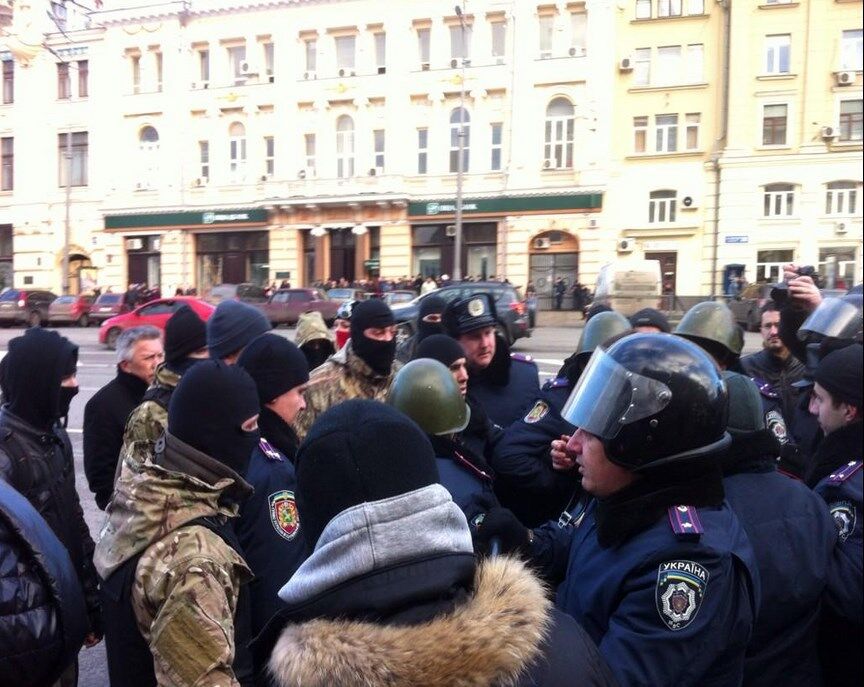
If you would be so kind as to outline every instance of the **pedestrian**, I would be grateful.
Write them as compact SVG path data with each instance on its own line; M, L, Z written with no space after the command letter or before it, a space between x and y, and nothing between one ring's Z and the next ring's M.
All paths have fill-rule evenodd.
M92 396L85 406L83 428L83 463L89 487L100 510L104 510L110 499L127 420L131 412L140 404L145 392L153 381L157 367L162 363L164 356L161 332L153 326L144 325L124 330L118 338L116 347L117 365L115 377Z
M490 294L481 292L470 296L452 301L448 304L442 316L442 321L448 334L459 342L464 350L469 372L468 389L474 400L480 404L491 421L504 429L522 415L539 390L539 377L537 365L525 356L510 353L508 342L496 334L496 329L499 325L494 301Z
M564 296L566 292L566 286L562 277L558 277L555 281L553 291L555 306L555 310L561 310Z
M260 405L255 384L244 370L215 359L196 364L184 374L170 400L167 429L151 460L130 466L118 481L94 557L102 583L102 595L105 608L108 664L111 685L131 686L218 684L235 687L252 676L245 649L249 637L234 620L242 585L253 577L241 554L232 525L241 504L253 491L242 477L258 439L257 420Z
M653 308L643 308L628 318L635 331L643 333L669 333L671 330L668 320L662 312Z
M407 362L412 359L419 342L432 335L444 333L444 328L441 322L443 312L447 304L445 299L437 295L430 295L420 301L415 327L416 331L409 337L399 344L397 348L396 359L403 363Z
M573 310L581 313L584 309L585 302L584 298L585 290L581 282L575 281L571 289L572 304Z
M0 410L0 477L29 501L44 519L68 552L85 600L87 633L84 646L93 646L102 639L102 620L97 588L98 581L93 564L93 545L75 486L75 470L71 442L60 421L67 416L72 399L78 393L77 370L78 348L56 332L38 328L32 328L9 342L7 355L0 362L0 385L5 403ZM73 687L77 682L77 660L64 671L60 681L61 687Z
M228 364L235 363L243 348L255 338L271 329L270 323L260 310L248 304L232 300L221 301L206 323L207 343L211 358L222 360Z
M334 334L328 329L320 312L313 311L308 313L303 313L299 316L296 331L295 342L306 358L309 370L313 370L321 365L336 351Z
M306 545L296 504L297 489L294 462L298 446L298 438L290 425L305 406L304 396L309 375L306 359L297 347L283 337L269 333L259 337L246 348L236 364L246 370L255 382L261 407L258 422L261 438L253 451L244 478L254 489L252 496L242 504L236 528L245 559L255 577L249 585L251 612L251 635L256 636L267 621L282 605L277 595L280 588L293 574L306 557Z
M467 520L440 483L430 442L416 425L391 407L357 398L330 409L313 427L298 453L298 503L312 554L279 593L287 608L277 614L256 642L255 652L269 660L269 672L276 687L347 685L422 685L430 687L457 685L612 685L608 669L579 626L553 609L534 574L516 558L498 557L482 561L475 559Z
M384 401L395 373L402 365L395 360L396 343L395 338L395 322L392 311L384 302L378 299L358 302L351 311L350 328L350 338L344 346L311 374L306 395L306 408L298 414L293 426L299 438L303 439L311 426L320 415L332 406L352 398L362 398Z
M424 280L420 289L420 294L424 295L438 288L437 284L431 276L427 276L425 280Z

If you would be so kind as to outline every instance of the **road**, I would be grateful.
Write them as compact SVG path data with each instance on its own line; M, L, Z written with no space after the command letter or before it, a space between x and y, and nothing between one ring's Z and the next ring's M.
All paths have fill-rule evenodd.
M82 460L82 431L84 406L92 395L115 375L115 354L98 343L98 329L63 328L58 331L79 346L78 377L80 392L73 400L70 411L68 429L74 450L76 471L76 483L86 520L95 539L103 523L103 514L96 506L92 495L87 487ZM543 327L534 330L532 338L518 340L513 347L513 351L532 356L538 365L542 382L554 376L565 358L575 350L582 327ZM82 650L80 657L80 670L79 687L108 687L108 680L103 641L95 648ZM5 355L9 340L24 333L19 329L0 329L0 356ZM759 351L760 343L759 334L747 333L745 337L745 353ZM293 340L296 330L281 328L275 332Z

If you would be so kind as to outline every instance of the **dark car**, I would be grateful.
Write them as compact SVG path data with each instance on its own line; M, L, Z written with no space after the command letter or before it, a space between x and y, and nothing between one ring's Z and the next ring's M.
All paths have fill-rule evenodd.
M340 302L330 299L321 289L313 288L296 288L292 289L280 289L273 293L267 302L253 304L262 311L274 327L284 324L289 326L296 324L301 314L313 311L320 312L327 326L331 326L335 318Z
M35 289L9 289L0 295L0 324L7 326L21 324L26 324L30 326L40 326L48 320L49 305L56 299L57 295L47 290Z
M88 319L92 322L101 323L108 319L128 311L128 307L124 303L124 299L123 294L115 293L104 293L99 296L91 306L88 315Z
M728 305L737 323L747 331L754 332L759 330L761 323L761 316L760 309L769 298L773 284L766 284L752 283L743 288L741 292L729 300Z
M329 300L334 301L340 304L352 301L364 300L368 297L366 293L363 289L347 288L337 288L329 289L326 293Z
M398 329L397 336L400 340L409 336L416 330L416 321L421 301L433 294L443 298L448 302L482 292L491 293L496 304L499 334L510 344L520 338L531 336L526 305L516 287L498 282L463 282L448 285L422 295L407 304L392 306Z
M250 283L241 283L239 284L222 284L212 287L203 299L213 305L217 305L224 300L236 300L252 304L257 304L267 302L267 296L263 287Z
M48 321L52 324L76 324L82 327L86 327L90 324L89 315L94 299L93 295L70 295L57 297L50 305L48 311Z
M397 305L406 304L410 302L417 297L416 292L408 290L395 290L393 291L385 292L381 297L386 304L392 308Z

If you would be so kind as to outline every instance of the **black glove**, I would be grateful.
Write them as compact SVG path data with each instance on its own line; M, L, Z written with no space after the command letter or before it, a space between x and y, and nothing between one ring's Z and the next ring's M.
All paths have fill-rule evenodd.
M529 531L509 509L497 507L490 510L479 524L475 538L475 548L477 552L485 555L489 554L491 539L497 539L500 543L500 553L520 552L527 549L529 542Z

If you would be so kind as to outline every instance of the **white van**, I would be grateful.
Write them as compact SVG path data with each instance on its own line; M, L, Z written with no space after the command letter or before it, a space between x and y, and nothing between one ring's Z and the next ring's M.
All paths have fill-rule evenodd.
M645 307L659 308L661 299L661 272L659 260L642 260L634 259L613 262L602 266L599 272L595 288L593 303L604 303L627 318Z

